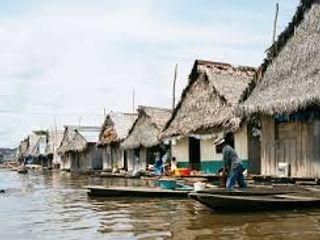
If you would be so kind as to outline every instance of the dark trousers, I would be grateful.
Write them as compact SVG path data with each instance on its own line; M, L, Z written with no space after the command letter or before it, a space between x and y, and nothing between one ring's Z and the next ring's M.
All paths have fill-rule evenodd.
M244 169L241 164L240 166L237 167L230 172L228 178L226 186L227 189L233 189L237 181L238 185L239 183L240 188L247 188L247 185L244 180L243 171Z

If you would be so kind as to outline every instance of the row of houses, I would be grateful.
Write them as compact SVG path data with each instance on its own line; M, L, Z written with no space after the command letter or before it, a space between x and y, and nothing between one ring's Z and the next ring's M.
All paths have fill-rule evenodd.
M213 144L214 139L220 136L225 137L227 142L234 147L250 173L268 175L277 175L280 163L286 163L289 168L289 176L318 178L320 174L320 47L320 3L316 0L302 0L290 24L277 40L267 51L267 57L258 69L246 66L236 66L220 62L196 60L189 76L189 81L182 94L179 103L172 109L140 106L136 114L112 112L107 115L101 127L66 126L60 144L51 154L53 163L58 155L61 159L60 168L67 170L111 170L116 168L131 171L145 170L149 164L153 164L156 158L168 152L177 159L177 165L182 168L186 167L206 173L216 173L223 166L222 155L216 153ZM41 132L34 132L38 137L34 141L29 137L27 142L22 142L19 148L27 156L37 156L40 162L45 161L47 151L43 154Z
M20 163L39 164L44 167L51 168L56 167L54 168L59 168L61 163L61 159L59 154L58 154L57 150L61 142L62 136L62 132L57 130L48 130L46 131L41 130L37 131L34 131L21 141L19 146L17 150L16 158Z

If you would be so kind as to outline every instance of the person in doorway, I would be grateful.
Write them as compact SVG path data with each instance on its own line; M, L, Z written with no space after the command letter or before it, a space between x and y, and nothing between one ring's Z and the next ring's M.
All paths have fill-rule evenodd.
M156 158L154 165L155 175L159 176L162 175L163 169L163 161L161 157L161 154L160 153L156 153L155 156L155 160Z
M225 167L225 171L229 173L228 174L226 186L227 189L233 189L237 181L238 185L239 183L240 188L247 188L247 185L244 180L243 171L245 170L242 164L242 162L235 150L229 145L226 143L224 138L219 138L214 141L214 142L217 154L218 153L222 153L223 155L223 159Z
M177 168L177 164L176 157L173 156L171 160L171 169L170 170L174 173Z

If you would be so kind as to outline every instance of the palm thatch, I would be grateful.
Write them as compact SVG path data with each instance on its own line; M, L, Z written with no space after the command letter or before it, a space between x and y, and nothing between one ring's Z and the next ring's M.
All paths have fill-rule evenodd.
M40 135L36 143L31 151L30 155L33 157L45 156L45 152L47 144L47 135L42 135L41 137Z
M223 63L196 60L192 71L189 77L189 82L182 94L180 101L176 107L170 119L165 126L160 136L161 139L181 135L186 135L211 131L213 132L218 129L221 130L235 131L239 126L241 120L235 114L235 109L243 92L247 87L255 72L255 68L240 66L236 67L229 64Z
M58 148L58 152L62 154L66 152L79 152L85 150L88 144L96 144L98 140L99 133L101 128L100 127L90 126L65 126L65 129L63 137L61 143L60 147Z
M122 144L123 149L133 149L138 148L141 146L148 148L159 144L158 136L161 131L171 115L171 110L162 108L149 107L143 106L139 106L138 111L138 117L129 132L129 134Z
M45 155L54 155L56 152L61 143L63 138L64 132L60 130L51 130L49 131L48 132L48 141L46 146Z
M18 159L20 159L20 160L24 158L27 154L28 148L28 138L26 138L20 142L18 149L19 149L18 152Z
M78 126L74 126L70 125L64 127L64 131L61 143L58 149L58 153L63 154L68 151L68 146L71 142L75 135L75 130L76 130Z
M25 153L25 157L30 157L28 156L37 157L38 148L40 143L39 143L41 138L45 138L46 140L46 136L47 132L42 130L36 130L38 131L33 131L27 138L28 144L28 148L26 152ZM42 140L41 142L43 142Z
M299 110L305 109L309 106L319 106L320 104L320 42L320 0L302 0L292 21L283 33L281 33L278 39L268 51L268 55L261 67L262 77L257 83L251 94L241 107L242 112L248 115L255 113L260 113L268 115L273 115L279 113L285 113L289 114Z
M98 138L100 131L100 127L91 127L85 126L87 127L79 127L73 131L75 132L74 136L70 142L67 147L67 152L80 152L85 151L89 144L96 144L98 140Z
M111 111L106 117L99 136L99 140L98 145L101 146L120 142L124 140L128 135L130 129L137 118L137 114L124 113Z
M73 138L67 147L67 152L81 152L85 150L87 146L87 142L85 138L76 130L75 129L75 134Z

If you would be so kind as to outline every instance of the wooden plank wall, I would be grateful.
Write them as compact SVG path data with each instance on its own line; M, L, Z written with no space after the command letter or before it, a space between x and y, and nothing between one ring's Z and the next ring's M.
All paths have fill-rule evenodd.
M249 125L247 130L248 138L248 142L247 140L248 147L248 151L249 169L249 173L254 174L260 174L261 172L261 144L259 138L260 137L254 137L252 134L252 127L250 126Z
M276 173L275 160L275 125L273 120L272 117L267 116L263 116L261 120L262 127L261 138L261 174L266 175L273 175Z
M290 164L290 177L316 178L320 177L320 120L298 121L286 123L275 124L275 121L270 117L263 117L262 119L261 153L261 174L266 175L276 175L278 163L282 162L286 162Z
M310 158L311 165L310 170L310 175L311 173L314 178L319 178L320 176L320 120L313 121L312 132L309 132L310 136L312 136L312 145L308 146L311 147L313 147L309 150L312 154L312 158Z

